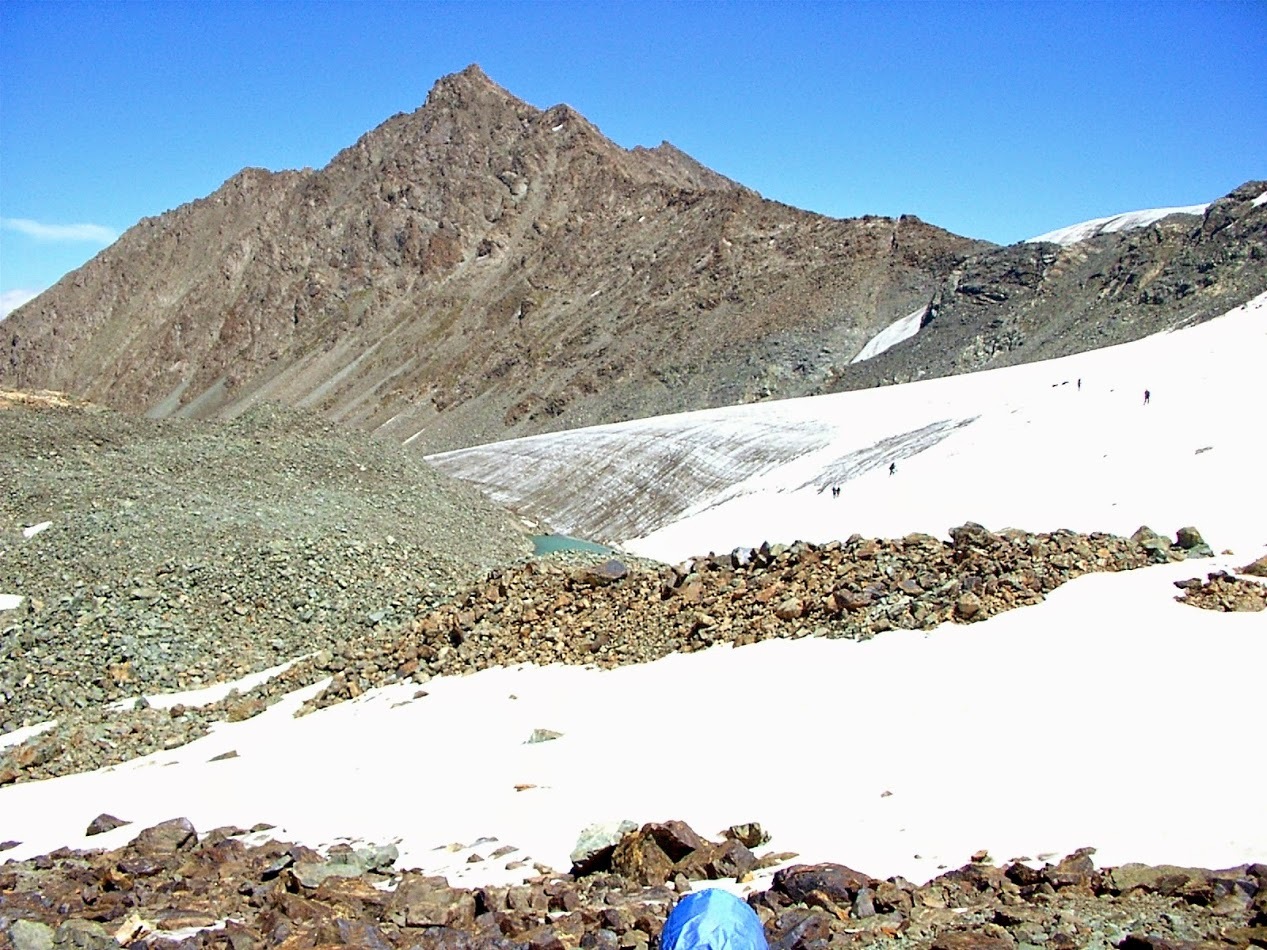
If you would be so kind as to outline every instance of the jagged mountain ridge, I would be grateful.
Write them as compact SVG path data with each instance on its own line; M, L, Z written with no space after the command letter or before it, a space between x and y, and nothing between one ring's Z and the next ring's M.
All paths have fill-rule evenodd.
M7 318L0 362L0 385L60 389L150 416L233 416L264 401L281 401L434 452L496 440L685 410L859 388L1053 357L1132 339L1222 313L1267 289L1266 183L1250 182L1196 215L1173 215L1139 230L1104 234L1064 247L1046 242L999 247L950 234L912 217L835 220L773 202L705 167L671 145L623 150L566 104L542 110L517 99L473 66L438 81L421 109L386 120L318 171L243 170L209 196L140 223L97 257ZM871 359L849 365L878 330L923 307L921 332Z
M6 386L56 388L150 415L231 416L264 399L285 402L434 451L489 440L631 417L816 391L893 313L919 306L964 257L987 246L906 217L834 220L774 203L704 167L674 147L621 149L565 104L542 111L509 95L474 66L438 81L421 110L391 118L317 171L243 170L208 197L139 223L89 263L7 319L0 379Z

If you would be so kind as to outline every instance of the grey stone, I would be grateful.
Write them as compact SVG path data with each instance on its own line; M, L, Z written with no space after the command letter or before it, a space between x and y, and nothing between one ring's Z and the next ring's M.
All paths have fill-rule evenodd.
M562 737L562 733L553 730L542 728L535 728L524 744L535 744L553 740Z
M8 931L14 950L51 950L54 945L54 932L52 928L45 924L39 922L23 920L15 920Z
M570 856L574 868L579 873L588 873L592 868L609 860L616 846L624 836L639 829L639 824L626 819L593 824L585 828L580 834Z
M131 823L130 822L108 814L103 813L92 820L89 824L85 832L86 836L93 836Z

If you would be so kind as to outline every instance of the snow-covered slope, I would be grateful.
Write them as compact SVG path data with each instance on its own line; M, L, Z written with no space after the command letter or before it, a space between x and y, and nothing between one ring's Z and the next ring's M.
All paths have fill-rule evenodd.
M1258 427L1258 368L1267 364L1267 294L1228 315L1196 327L1056 360L879 389L716 409L510 441L432 457L440 469L483 485L498 500L546 520L557 531L618 543L636 553L668 560L769 541L824 540L853 534L892 536L918 530L943 536L949 527L972 519L993 528L1105 530L1128 534L1144 523L1166 532L1192 522L1217 546L1244 550L1267 543L1267 517L1242 493L1260 480L1259 444L1246 433Z
M1153 209L1128 212L1095 219L1057 229L1029 239L1024 243L1048 242L1066 246L1088 239L1097 235L1144 227L1173 214L1203 215L1209 204L1199 204L1187 206Z

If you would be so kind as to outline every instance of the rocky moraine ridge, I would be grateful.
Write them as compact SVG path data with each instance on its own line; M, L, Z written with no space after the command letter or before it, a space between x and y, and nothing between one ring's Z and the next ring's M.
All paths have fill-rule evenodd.
M610 668L728 643L740 646L767 639L813 636L865 639L895 628L930 630L947 621L974 623L1006 610L1040 602L1046 593L1068 580L1092 571L1119 571L1211 553L1196 528L1181 528L1174 542L1142 527L1131 539L1102 534L994 532L967 523L951 532L950 542L919 534L896 540L853 539L825 544L769 545L696 559L676 566L572 557L533 560L494 570L467 591L397 627L350 634L341 644L309 653L263 684L202 707L149 708L144 702L126 712L90 706L60 710L56 727L28 739L0 756L0 785L89 770L181 744L206 733L212 721L252 718L290 690L329 681L299 714L351 699L375 687L522 663L570 663ZM1261 609L1263 584L1222 574L1184 582L1184 597L1213 609ZM23 695L18 690L9 704L22 711Z

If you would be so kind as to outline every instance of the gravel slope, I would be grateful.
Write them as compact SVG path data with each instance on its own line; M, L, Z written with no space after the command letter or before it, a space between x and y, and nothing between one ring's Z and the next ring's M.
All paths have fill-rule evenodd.
M265 406L228 423L154 422L60 399L0 392L0 593L24 596L21 607L0 613L0 733L59 714L59 710L152 690L195 687L271 666L302 653L332 647L376 627L389 628L496 566L528 555L532 548L524 530L510 514L393 445L343 430L295 411ZM23 529L47 521L51 526L27 539Z

